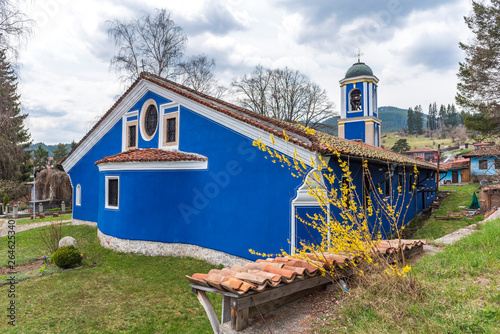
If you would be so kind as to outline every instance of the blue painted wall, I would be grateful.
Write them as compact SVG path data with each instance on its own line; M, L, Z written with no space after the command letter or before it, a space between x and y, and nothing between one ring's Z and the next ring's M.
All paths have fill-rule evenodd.
M448 183L452 183L452 177L453 171L459 172L458 173L458 183L462 182L461 181L461 169L450 169L449 171L445 172L440 172L440 184Z
M301 180L292 177L289 170L273 163L252 145L252 140L181 106L179 112L179 151L200 153L208 158L208 170L132 171L107 171L99 172L94 163L104 157L121 152L122 138L122 121L118 121L112 128L68 173L75 189L77 184L81 185L82 205L74 207L73 218L98 222L98 227L102 232L119 238L141 240L193 244L226 252L233 255L255 259L249 252L249 248L268 253L279 253L280 249L290 250L289 240L291 231L291 201L296 195ZM119 209L106 209L104 203L105 175L120 176ZM362 189L362 169L359 161L351 161L351 168L357 189ZM130 110L140 110L144 101L152 97L159 105L170 101L148 92ZM374 165L370 167L375 184L384 179L386 166ZM144 141L139 133L138 148L157 147L159 130L151 141ZM431 198L417 196L412 199L418 211L432 202ZM392 182L393 198L403 198L396 195L398 178L396 169ZM320 209L299 207L298 212L302 214L304 210L319 214ZM341 173L335 158L329 163L337 174ZM307 238L305 230L297 226L298 238ZM413 217L414 211L410 209L403 222L409 221ZM390 231L387 220L382 222L384 234ZM398 205L413 205L408 197ZM419 189L432 186L431 182L423 182ZM364 122L359 122L362 127L364 132ZM424 180L424 170L420 176Z
M500 158L496 157L471 157L471 176L478 175L495 175L500 169L495 169L495 160ZM487 160L488 164L488 168L486 169L479 169L479 160Z
M345 138L351 140L357 140L361 139L364 143L365 139L365 123L363 120L359 120L361 121L347 122L345 123L344 128L345 134Z

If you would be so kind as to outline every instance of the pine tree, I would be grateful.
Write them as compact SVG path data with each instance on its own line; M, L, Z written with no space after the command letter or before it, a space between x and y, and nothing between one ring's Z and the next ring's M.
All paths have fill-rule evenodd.
M25 161L25 148L29 147L30 143L30 135L24 124L27 114L22 113L20 105L20 96L17 92L17 77L14 70L9 62L6 58L6 50L0 50L0 153L0 179L7 180L22 180L22 166Z
M42 168L44 168L47 166L49 155L48 151L40 144L37 149L33 151L34 153L34 166Z
M459 69L456 101L459 106L475 114L465 117L465 124L468 129L477 133L479 140L494 139L500 137L500 91L498 87L498 80L500 73L500 0L491 0L486 2L473 1L473 12L469 17L465 17L465 21L468 27L473 33L473 37L468 45L463 43L459 44L460 48L465 51L465 60L459 64Z
M423 134L424 130L423 124L424 124L422 108L421 105L417 105L414 109L414 116L413 114L414 119L413 124L414 122L414 130L416 134Z
M414 133L414 113L412 108L411 107L408 109L407 116L407 121L408 133L410 134Z
M68 152L68 148L66 144L60 143L59 143L55 149L53 151L53 159L55 164L59 163L67 154Z

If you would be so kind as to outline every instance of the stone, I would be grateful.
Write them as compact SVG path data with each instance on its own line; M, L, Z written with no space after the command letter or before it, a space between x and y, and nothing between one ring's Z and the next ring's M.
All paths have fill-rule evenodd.
M62 201L61 204L61 212L64 213L65 213L66 209L66 206L64 201Z
M76 248L77 248L77 244L76 240L72 237L71 236L68 236L64 237L59 241L58 246L60 248L66 246L68 246L72 245Z
M41 213L43 212L43 204L41 203L40 202L38 206L39 206L38 210L40 214Z

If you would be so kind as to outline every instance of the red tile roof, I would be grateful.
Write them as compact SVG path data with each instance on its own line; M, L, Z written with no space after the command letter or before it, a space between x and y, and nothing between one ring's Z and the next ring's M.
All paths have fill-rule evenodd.
M494 146L484 146L473 152L463 154L464 157L468 157L487 156L496 156L500 157L500 148L499 144Z
M337 272L341 273L343 268L359 260L349 256L330 254L325 254L321 261L310 260L317 265L315 265L303 260L290 257L284 257L268 258L265 260L260 259L254 262L250 262L242 266L237 264L232 266L231 268L215 269L210 270L208 274L200 273L196 273L191 276L186 275L187 280L191 283L208 287L213 287L222 291L229 291L241 295L251 292L261 292L269 288L274 288L284 284L288 284L311 277L321 275L320 267L328 269L337 267ZM382 240L376 247L379 254L383 256L389 256L395 253L408 251L416 247L421 247L426 244L426 240L401 240L401 245L398 240Z
M390 162L396 162L404 164L435 169L435 165L423 161L419 161L407 156L398 154L387 150L369 145L340 138L314 130L314 134L308 133L298 124L286 122L262 115L253 112L224 101L195 91L189 88L155 75L143 72L140 76L131 86L104 115L73 149L65 159L80 145L125 98L136 85L142 80L146 80L205 106L270 133L277 137L285 138L284 130L290 142L306 149L324 154L330 154L334 151L337 151L344 155L354 156L377 160L385 163Z
M468 168L469 166L470 159L460 159L462 160L458 160L451 162L442 164L440 167L440 171L443 170L457 169L461 169Z
M177 151L173 151L158 149L149 148L147 149L135 149L123 152L110 156L104 158L94 163L96 165L103 163L130 162L140 162L163 161L205 161L208 159L202 156L190 153L185 153Z

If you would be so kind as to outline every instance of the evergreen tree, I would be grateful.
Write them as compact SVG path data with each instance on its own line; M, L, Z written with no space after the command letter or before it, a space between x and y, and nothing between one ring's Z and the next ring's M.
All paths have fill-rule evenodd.
M414 127L414 113L412 108L410 107L408 110L407 115L407 117L408 133L413 134L415 130Z
M24 124L27 114L22 113L20 105L20 96L17 92L17 77L11 65L6 58L5 50L0 50L0 153L0 179L9 180L18 180L22 179L22 173L21 169L26 156L24 150L30 146L30 135Z
M40 144L37 149L33 151L34 153L34 166L44 168L47 166L49 154L47 150Z
M62 161L62 159L66 156L68 152L68 148L66 144L59 143L55 149L53 151L53 160L55 164L56 164Z
M445 105L441 104L439 111L439 117L438 128L441 130L445 128L445 122L447 118L446 109Z
M399 153L402 153L407 151L411 149L410 145L408 144L407 139L399 139L399 140L395 142L395 143L391 149L391 151Z
M421 105L420 105L415 106L415 107L413 115L414 119L413 123L414 125L414 130L416 134L423 134L424 130L423 124L424 126L423 114Z
M473 1L473 12L469 17L465 17L465 22L474 35L469 45L460 42L460 48L465 51L465 60L459 64L459 70L456 100L457 104L466 110L475 113L465 117L465 126L470 130L478 134L477 139L484 140L488 138L495 139L500 136L500 91L498 87L498 80L500 73L500 0L492 0L485 2Z
M75 148L74 147L78 144L73 140L70 145L71 150Z

